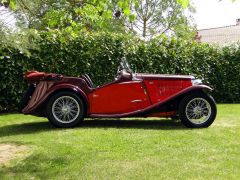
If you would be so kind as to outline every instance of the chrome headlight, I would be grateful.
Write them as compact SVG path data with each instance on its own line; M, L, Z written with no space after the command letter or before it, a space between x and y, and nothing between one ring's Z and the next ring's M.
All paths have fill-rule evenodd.
M197 85L202 84L202 80L200 79L193 79L191 80L192 84L193 85Z

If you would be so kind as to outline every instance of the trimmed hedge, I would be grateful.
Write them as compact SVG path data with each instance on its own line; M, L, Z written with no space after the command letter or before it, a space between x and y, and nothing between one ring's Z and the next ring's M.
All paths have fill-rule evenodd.
M89 74L95 84L99 85L105 82L111 81L116 73L120 58L125 55L130 63L135 65L138 72L160 73L169 74L191 74L204 80L204 82L214 88L213 95L218 102L229 103L235 103L240 102L240 48L237 46L226 47L222 49L205 44L199 44L195 42L188 42L181 40L162 38L153 40L149 42L144 42L136 38L124 35L112 34L104 34L84 35L73 38L64 38L62 35L44 32L36 42L39 48L34 50L30 50L31 56L29 57L17 50L10 47L6 48L0 48L0 111L15 110L23 93L26 89L27 85L23 78L23 73L29 70L34 70L59 73L70 76L78 76L84 73Z

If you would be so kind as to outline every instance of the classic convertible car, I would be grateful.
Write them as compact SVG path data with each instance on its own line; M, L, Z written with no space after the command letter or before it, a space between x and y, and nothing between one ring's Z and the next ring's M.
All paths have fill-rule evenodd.
M77 125L82 122L85 117L96 118L109 118L132 117L165 117L178 118L185 126L193 128L207 127L211 125L215 119L217 110L215 100L207 93L213 89L207 86L202 84L201 80L196 79L192 76L180 75L168 75L154 74L134 73L131 69L125 58L122 58L115 78L112 82L104 84L101 86L95 87L89 76L85 74L78 77L68 77L61 75L34 71L30 71L25 74L25 78L30 85L21 102L21 111L25 114L29 114L46 117L54 126L61 127L72 127Z

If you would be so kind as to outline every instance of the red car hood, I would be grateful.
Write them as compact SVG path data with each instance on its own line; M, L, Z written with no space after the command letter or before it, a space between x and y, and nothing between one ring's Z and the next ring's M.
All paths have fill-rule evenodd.
M141 73L137 73L136 76L137 78L146 79L182 79L189 80L194 79L194 76L186 75L178 75L162 74L151 74Z

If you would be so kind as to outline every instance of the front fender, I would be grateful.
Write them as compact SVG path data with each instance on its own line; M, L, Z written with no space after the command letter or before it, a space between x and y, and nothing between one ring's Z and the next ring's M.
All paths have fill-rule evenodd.
M183 96L187 94L192 93L199 91L210 91L214 90L210 87L206 85L193 85L195 86L191 86L184 89L175 94L174 94L171 96L170 96L166 99L165 100L158 103L153 104L150 106L142 110L141 113L143 113L147 114L153 110L157 109L161 106L163 106L170 102L178 99Z
M54 85L54 83L50 81L41 81L37 86L28 104L22 111L25 114L35 114L35 111L41 106L45 104L47 99L48 99L55 93L62 90L70 90L74 92L75 92L83 97L85 102L88 108L88 99L86 94L77 86L70 84L66 84L68 83Z
M203 90L206 91L210 91L214 90L210 87L206 85L193 85L195 86L191 86L187 88L186 88L179 92L180 93L175 94L175 96L179 96L184 94L187 93L197 91Z

